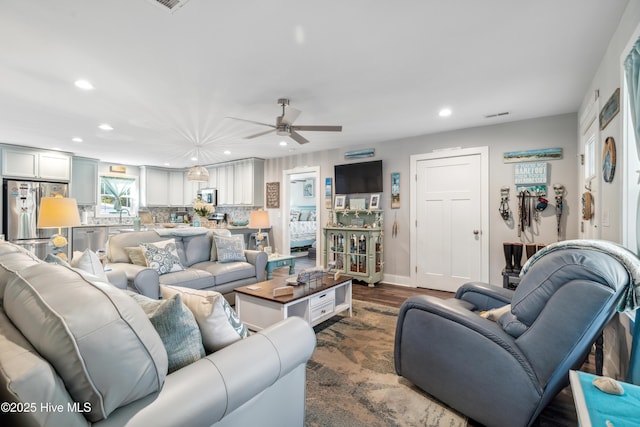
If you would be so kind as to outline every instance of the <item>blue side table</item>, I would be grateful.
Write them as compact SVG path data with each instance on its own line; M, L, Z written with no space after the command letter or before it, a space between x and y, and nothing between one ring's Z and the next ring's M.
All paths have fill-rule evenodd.
M291 256L278 255L269 257L266 267L267 273L267 280L271 280L273 277L273 270L278 268L289 267L289 275L293 275L295 272L295 257Z
M592 383L596 376L588 373L571 370L569 375L573 397L580 427L605 426L608 420L614 427L635 427L640 426L640 386L621 382L620 383L624 390L624 394L619 396L605 393L596 388Z

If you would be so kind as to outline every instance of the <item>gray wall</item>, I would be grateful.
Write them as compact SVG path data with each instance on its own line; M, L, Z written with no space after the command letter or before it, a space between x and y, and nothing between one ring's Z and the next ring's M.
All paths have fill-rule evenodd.
M628 45L638 34L637 30L640 23L640 0L631 0L614 35L585 95L578 117L582 115L593 96L594 91L598 89L600 96L600 108L602 108L616 88L621 88L621 105L625 97L621 62L627 54L626 49ZM623 185L625 173L625 141L623 137L623 116L622 111L614 118L600 134L601 144L609 136L613 136L616 142L617 160L616 174L612 183L601 183L601 203L609 212L609 225L601 225L601 238L624 244L623 213ZM605 349L604 374L624 381L628 365L631 343L631 322L628 314L618 314L604 332L604 345ZM629 185L637 186L637 174L633 171L629 171ZM600 156L596 157L600 162Z
M490 154L489 164L490 178L489 211L490 221L490 282L501 284L501 271L504 266L502 241L518 241L516 229L506 224L499 215L500 187L510 185L512 194L516 192L513 181L513 164L504 164L502 158L503 152L507 151L562 147L564 151L564 159L549 162L550 175L548 184L561 183L567 188L567 197L577 197L577 157L576 150L577 118L575 114L562 115L415 137L365 146L271 159L265 161L265 182L282 181L282 171L304 166L319 166L321 183L327 177L333 177L334 164L348 163L343 159L344 151L360 148L375 148L375 158L364 160L383 159L384 191L381 204L385 218L385 281L399 284L412 285L410 278L410 227L409 220L411 204L409 168L411 155L426 153L443 148L488 146ZM533 238L535 242L548 243L556 240L556 222L552 204L544 212ZM568 202L564 208L567 216L565 238L577 238L577 226L580 208L574 202ZM392 172L401 172L401 209L390 209L390 176ZM281 250L281 239L280 210L274 209L269 214L273 219L276 250ZM329 210L320 208L320 227L327 223ZM391 227L396 216L399 228L397 237L391 238ZM511 209L517 213L516 197L512 196ZM318 248L320 255L323 247L322 241Z

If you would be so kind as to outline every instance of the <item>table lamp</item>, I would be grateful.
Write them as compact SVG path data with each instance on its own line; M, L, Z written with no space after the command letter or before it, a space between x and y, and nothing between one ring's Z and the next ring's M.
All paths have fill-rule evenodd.
M63 253L63 249L68 243L66 238L61 235L61 227L71 227L80 225L80 218L76 200L72 198L66 198L59 196L54 197L43 197L40 202L40 205L37 224L37 228L57 228L59 233L51 237L51 242L54 254L64 259L67 255Z
M269 228L270 226L269 216L268 212L261 209L251 211L248 227L251 228L258 229L258 233L256 235L256 244L260 250L264 250L264 247L261 245L264 237L261 231L262 228Z

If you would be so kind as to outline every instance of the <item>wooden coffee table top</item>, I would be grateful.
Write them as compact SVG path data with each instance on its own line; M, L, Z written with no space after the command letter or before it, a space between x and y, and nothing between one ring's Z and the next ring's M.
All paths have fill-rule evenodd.
M286 282L286 278L280 277L270 280L261 282L251 285L236 288L234 291L242 294L285 304L313 294L322 292L326 290L346 282L353 279L349 276L341 275L337 280L333 280L333 275L326 275L320 280L312 280L311 284L297 285L291 285ZM295 290L293 294L274 297L273 292L274 288L289 286ZM248 289L259 285L260 289Z

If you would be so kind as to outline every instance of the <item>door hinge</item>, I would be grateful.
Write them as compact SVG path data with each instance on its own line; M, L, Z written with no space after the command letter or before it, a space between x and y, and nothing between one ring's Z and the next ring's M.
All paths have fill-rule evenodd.
M582 229L580 230L583 234L584 232L584 222L581 222L580 228Z
M417 274L418 270L417 266L415 266L415 267L415 271Z
M583 165L584 165L584 154L581 154L580 157L580 164Z

